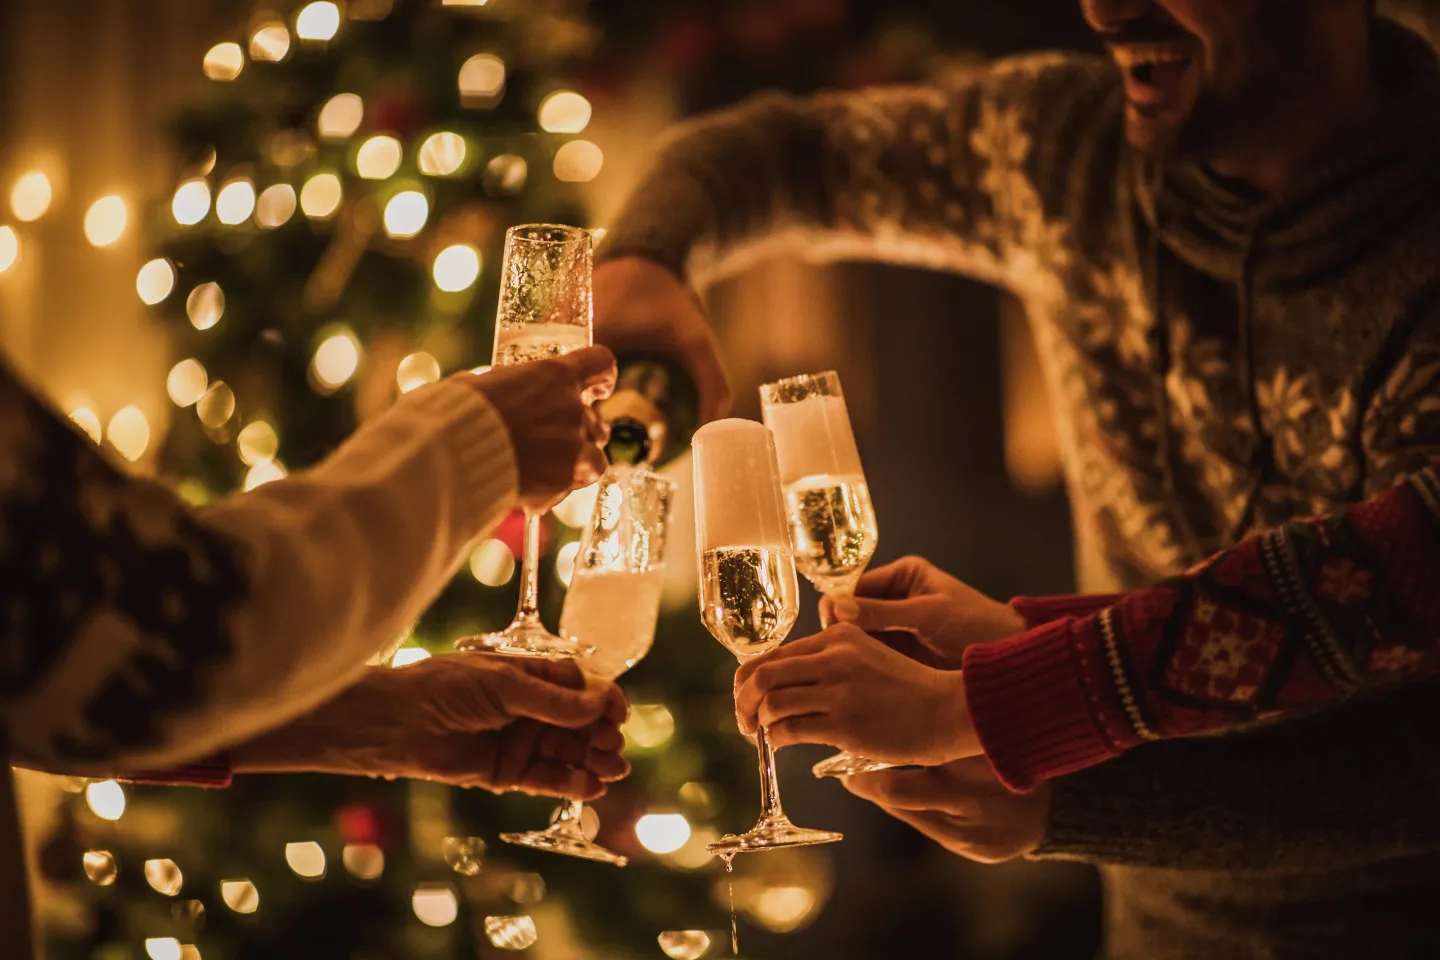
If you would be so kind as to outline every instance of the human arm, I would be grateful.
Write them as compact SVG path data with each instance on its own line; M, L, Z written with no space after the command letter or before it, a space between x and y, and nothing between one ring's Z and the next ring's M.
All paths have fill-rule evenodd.
M354 680L366 659L399 636L445 582L468 542L512 507L520 496L547 501L594 468L594 427L578 397L581 383L610 373L609 353L600 350L530 370L458 377L408 395L318 467L195 513L161 486L125 476L6 372L0 370L0 521L9 629L0 637L0 716L13 762L49 769L90 763L136 768L167 766L236 743L307 712ZM562 469L543 461L530 440L511 443L514 435L549 435L549 457L566 460ZM532 392L554 402L529 404L522 419L513 399Z
M1017 289L1036 274L1032 267L1064 254L1069 225L1109 222L1098 208L1107 193L1090 188L1097 179L1113 180L1119 136L1116 74L1103 60L1044 54L999 62L933 85L828 93L803 98L770 93L682 124L671 133L597 249L596 339L620 351L662 351L685 361L700 388L705 419L719 415L726 390L702 315L691 292L782 248L813 259L862 258L951 270Z

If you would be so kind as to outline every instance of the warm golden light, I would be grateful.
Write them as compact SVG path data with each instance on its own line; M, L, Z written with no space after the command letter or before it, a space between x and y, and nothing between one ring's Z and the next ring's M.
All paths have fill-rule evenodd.
M502 541L495 539L486 539L472 552L469 563L470 570L475 579L483 585L491 587L500 587L510 582L514 575L516 566L515 558L510 548Z
M480 252L477 248L467 244L457 244L446 248L439 253L434 262L432 271L434 280L439 289L446 292L460 292L472 286L478 279L482 264Z
M683 815L678 813L652 813L641 816L635 825L635 834L641 845L651 852L659 854L668 854L678 850L685 845L691 834L690 825Z
M308 134L302 129L293 128L277 132L269 141L268 150L271 160L278 166L287 168L295 166L310 158L314 152L314 145Z
M460 135L450 132L442 132L431 135L423 142L418 158L418 165L421 172L431 176L448 176L458 171L464 163L467 153L466 141Z
M177 864L171 859L149 859L144 864L144 873L148 884L156 891L166 896L176 896L183 887L183 875Z
M417 191L404 191L397 194L387 203L384 213L384 223L387 234L392 238L403 239L413 237L424 229L429 213L429 204L425 195Z
M22 175L13 186L10 198L11 209L15 216L23 222L32 222L44 215L50 207L53 197L53 188L50 180L43 172L36 170Z
M278 460L271 460L259 464L251 468L247 473L243 483L243 490L247 492L269 483L282 479L289 474Z
M760 893L749 906L748 910L760 924L772 932L783 933L795 930L811 917L817 905L814 893L805 887L795 886L772 886Z
M186 306L187 314L193 326L198 330L204 331L214 327L222 318L225 308L225 295L216 282L207 282L196 286L187 297Z
M303 40L314 41L328 41L337 34L340 24L340 11L336 4L327 0L319 0L306 6L299 12L296 19L295 30L296 36Z
M243 880L221 881L221 895L223 900L229 908L238 913L249 914L256 912L259 905L258 891L251 881Z
M491 159L485 169L484 185L487 191L493 194L514 194L524 187L528 173L528 166L524 158L513 154L501 154Z
M334 141L344 140L353 135L362 122L364 114L363 100L357 95L352 93L342 93L336 95L326 102L319 115L317 127L320 136L324 139Z
M237 436L237 449L241 460L248 466L257 466L274 460L278 453L279 440L275 430L270 424L262 420L256 420L246 425Z
M178 940L172 937L148 938L144 941L147 956L152 960L183 960L181 946Z
M167 378L167 394L178 407L185 408L197 403L205 393L208 387L208 374L201 362L193 357L181 361L173 366Z
M205 427L215 430L225 425L234 414L236 407L236 399L233 390L223 381L217 381L211 384L196 405L197 417Z
M196 224L203 220L209 212L211 203L211 194L209 186L205 180L197 178L184 182L177 189L172 200L172 213L177 223L187 226Z
M89 242L94 246L103 248L114 244L124 233L128 219L128 211L125 201L119 195L110 195L101 198L93 203L87 211L84 221L84 232Z
M176 273L174 267L167 259L157 258L146 263L137 274L136 291L143 303L153 306L163 302L173 291L176 281Z
M244 54L238 43L226 42L215 45L206 53L203 63L204 73L209 79L222 82L233 81L240 75L245 65Z
M419 352L405 357L397 367L397 386L402 394L407 393L426 385L438 381L442 375L438 361L429 353Z
M181 956L180 960L202 960L202 954L196 946L189 944L181 944Z
M252 35L249 48L251 57L256 61L277 62L283 60L289 51L291 43L289 31L282 22L269 22L258 27Z
M251 180L241 178L231 181L224 185L216 198L215 205L217 217L222 223L229 225L238 225L248 220L254 211L256 204L256 193Z
M333 216L339 207L343 195L341 181L334 173L320 173L310 178L302 188L300 196L300 206L307 217L317 220L326 220Z
M527 949L536 943L538 935L534 919L526 914L518 916L490 916L485 918L485 929L487 937L493 945L501 949L518 951Z
M126 798L122 787L115 780L107 780L89 784L86 789L86 801L90 809L96 816L109 821L117 821L122 817L126 806Z
M711 939L707 932L700 930L662 931L658 936L658 942L663 952L672 960L699 960L708 950L711 944Z
M452 923L458 918L458 900L450 885L422 884L416 888L412 896L412 908L417 918L424 924L434 927L443 927Z
M256 221L262 228L274 229L289 221L297 207L297 197L293 187L285 182L267 187L259 196L256 207Z
M118 875L118 864L113 854L108 851L100 850L89 850L84 853L82 861L83 868L88 878L92 882L98 886L109 886L114 884Z
M574 490L552 509L552 514L566 526L578 529L585 525L593 513L598 491L598 484L592 484Z
M392 12L393 0L351 0L347 5L347 13L350 20L371 21L383 20Z
M548 95L541 103L538 113L538 122L543 130L553 133L578 133L585 129L591 119L592 107L588 100L580 94L573 91L563 90Z
M342 861L347 871L357 878L363 880L376 880L383 874L385 859L383 851L379 846L368 845L346 845L342 851Z
M396 651L389 664L393 668L400 668L429 659L431 655L427 650L417 647L406 647Z
M303 878L316 879L323 877L326 871L326 858L323 850L317 842L305 842L287 843L285 850L286 862L294 873Z
M562 145L557 152L553 164L554 174L559 181L580 183L592 181L601 171L604 159L601 149L595 144L586 140L574 140Z
M151 436L149 423L143 412L135 405L129 405L116 412L107 425L106 435L110 443L122 457L130 461L138 461L145 453L148 448Z
M333 334L325 339L317 349L312 364L313 372L321 384L332 389L342 386L353 376L358 368L360 357L359 344L352 333L345 331Z
M675 727L673 715L663 704L635 704L632 708L630 716L620 728L630 746L641 749L651 749L661 746L673 736Z
M574 564L579 550L579 542L573 541L560 547L556 554L555 563L555 570L557 578L568 588L573 577Z
M83 406L69 412L69 418L96 444L101 443L103 438L102 427L99 417L91 408Z
M482 53L470 57L460 69L458 83L462 98L471 99L492 99L499 96L504 89L506 78L506 68L504 62L498 57L491 54Z
M367 179L386 179L393 175L399 168L403 155L402 147L398 139L387 135L377 135L366 140L359 149L356 156L356 169L361 177Z
M11 226L0 226L0 274L4 273L13 267L18 260L20 251L19 237Z

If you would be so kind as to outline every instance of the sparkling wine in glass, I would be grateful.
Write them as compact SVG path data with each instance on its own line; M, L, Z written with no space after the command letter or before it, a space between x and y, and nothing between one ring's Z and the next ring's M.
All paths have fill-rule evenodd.
M796 567L822 594L837 597L853 595L855 586L878 546L878 530L874 511L837 372L827 371L788 378L760 386L763 416L774 437ZM811 768L815 776L840 776L886 769L892 766L843 751Z
M708 631L742 661L776 648L786 638L798 614L798 585L779 481L779 470L770 431L754 421L731 419L713 422L696 432L693 443L701 618ZM728 858L740 853L835 842L842 834L793 826L782 810L773 750L763 727L756 732L763 813L754 828L741 835L728 835L707 846L708 852Z
M591 653L577 661L588 682L597 685L611 683L645 656L653 643L663 588L665 550L676 484L643 467L612 466L599 482L594 510L583 532L560 622L560 633L590 648ZM625 867L629 859L588 839L582 830L583 800L565 800L554 822L546 830L501 834L501 840L528 847Z
M492 363L496 367L533 362L555 357L592 345L592 281L593 245L589 231L577 227L548 224L515 225L507 230ZM538 608L538 564L541 512L526 510L520 596L516 618L502 631L457 640L457 650L552 659L581 656L586 651L576 641L551 633L541 621Z

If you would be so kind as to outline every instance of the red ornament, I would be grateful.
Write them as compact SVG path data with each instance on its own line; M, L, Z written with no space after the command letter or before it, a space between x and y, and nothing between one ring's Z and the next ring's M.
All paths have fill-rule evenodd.
M491 537L504 543L518 559L522 555L525 521L524 510L513 510L496 528ZM553 537L550 524L542 521L540 531L540 555L544 555Z
M335 824L337 832L345 844L379 844L383 832L380 817L372 807L358 802L341 808L335 814Z
M425 122L423 110L420 104L410 95L403 93L381 95L369 109L372 130L396 133L402 139L410 139L420 132Z

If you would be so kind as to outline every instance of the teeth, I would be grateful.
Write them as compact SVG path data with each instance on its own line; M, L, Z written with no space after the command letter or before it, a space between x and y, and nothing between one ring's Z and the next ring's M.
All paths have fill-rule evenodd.
M1132 44L1112 47L1111 52L1118 65L1124 69L1128 69L1143 65L1181 62L1189 59L1189 53L1186 49L1172 45L1146 44Z

